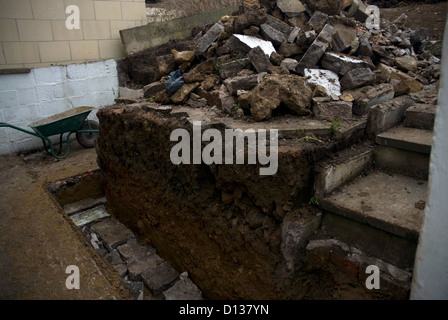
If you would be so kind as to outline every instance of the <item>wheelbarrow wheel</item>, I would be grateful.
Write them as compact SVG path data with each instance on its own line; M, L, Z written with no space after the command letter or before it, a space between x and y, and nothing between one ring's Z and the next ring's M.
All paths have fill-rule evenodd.
M88 133L82 132L77 132L76 134L76 138L79 143L83 146L87 148L93 148L95 145L95 140L98 134L97 132ZM82 126L80 130L97 130L99 129L99 125L96 121L92 120L86 120Z

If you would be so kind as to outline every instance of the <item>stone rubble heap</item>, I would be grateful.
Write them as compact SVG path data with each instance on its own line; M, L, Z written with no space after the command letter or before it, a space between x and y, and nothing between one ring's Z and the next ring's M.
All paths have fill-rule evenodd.
M225 16L205 32L198 34L195 38L195 47L190 51L180 51L172 50L172 54L157 57L159 76L144 87L144 98L164 104L186 104L194 108L215 106L223 112L237 117L250 116L257 121L268 120L276 109L301 116L313 116L319 120L351 119L353 115L364 116L371 106L391 100L399 96L437 88L440 75L440 59L425 49L428 38L426 29L412 30L404 27L407 18L404 14L392 23L381 19L380 30L366 28L366 21L369 16L366 4L359 0L276 0L245 0L242 13L235 16ZM183 70L182 85L172 96L167 93L167 75L178 69Z
M105 198L94 199L88 198L64 206L64 211L72 220L77 227L81 228L84 234L98 254L112 266L126 282L135 300L144 300L144 286L149 289L154 298L169 300L202 300L203 296L201 291L188 276L188 272L179 273L166 261L159 256L154 248L146 245L140 244L131 231L118 221L107 213L105 206L106 202Z

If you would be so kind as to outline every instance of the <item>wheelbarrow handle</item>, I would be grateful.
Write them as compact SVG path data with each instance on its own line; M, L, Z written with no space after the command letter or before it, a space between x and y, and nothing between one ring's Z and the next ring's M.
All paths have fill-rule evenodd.
M34 136L48 141L50 140L46 137L36 133L13 125L8 123L0 122L0 127L9 127L23 132Z
M58 156L56 151L55 153L54 148L52 141L47 137L31 131L12 125L8 123L0 122L0 127L8 127L13 129L18 130L36 137L41 139L43 143L45 151L51 155L58 159L62 159L66 157L68 154L70 149L69 147L69 143L70 135L74 132L70 132L67 136L66 140L67 146L67 150L65 154L61 156ZM60 140L60 145L58 153L62 148L62 135L61 133ZM50 148L50 151L48 151L48 148ZM48 142L48 147L47 145Z

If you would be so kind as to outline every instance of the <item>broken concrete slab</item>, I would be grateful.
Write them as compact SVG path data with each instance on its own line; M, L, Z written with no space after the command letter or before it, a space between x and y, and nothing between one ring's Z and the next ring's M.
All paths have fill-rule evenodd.
M399 126L382 133L378 134L376 138L376 142L381 145L409 151L421 153L426 154L430 154L432 148L433 138L433 131L413 128L406 127L402 126Z
M70 217L76 226L81 227L99 220L110 216L107 212L104 206L105 205L101 205L72 215Z
M213 74L215 71L216 63L216 59L214 58L210 58L194 67L189 71L183 75L184 82L186 83L201 82L205 80L206 76Z
M394 89L392 85L386 83L384 84L380 84L376 86L368 86L353 90L348 90L343 93L350 94L353 98L353 113L359 115L364 115L368 113L369 108L375 105L384 103L393 99L395 95Z
M231 15L239 9L239 5L234 5L210 11L203 12L183 18L155 23L150 23L137 27L128 29L120 30L120 35L127 57L150 48L156 47L177 39L188 39L191 35L191 30L197 27L202 27L209 24L214 23L219 20L222 16ZM208 41L204 41L204 45L201 45L201 50L205 50Z
M254 48L249 52L247 56L250 61L258 73L266 72L270 69L269 68L273 66L269 59L269 58L260 47L255 47L257 48Z
M368 115L366 131L370 139L375 139L376 135L385 131L399 124L403 121L405 117L405 113L408 108L414 104L413 100L408 96L400 96L390 101L380 104L374 106L369 108Z
M309 84L312 88L318 86L325 88L328 96L333 96L331 95L340 96L341 94L341 87L339 82L339 78L337 74L329 70L317 69L304 69L304 75L306 79L307 84Z
M418 104L410 107L406 110L406 118L404 122L404 126L410 127L429 130L433 130L434 126L435 118L437 107L436 105Z
M328 48L331 43L334 28L331 24L326 24L325 26L317 37L313 42L299 62L299 64L296 69L296 72L301 75L303 75L306 68L311 68L317 65L317 64Z
M179 273L172 268L166 261L162 261L161 263L154 267L146 269L141 275L142 280L147 286L150 290L153 295L157 296L172 286L179 278Z
M119 264L115 264L112 266L119 275L122 279L123 278L128 275L128 271L126 263L117 263Z
M133 233L122 224L113 217L109 217L109 218L101 222L96 223L92 225L91 230L97 234L102 240L106 246L109 251L113 250L118 246L125 243L130 239L133 238Z
M330 70L338 74L338 75L343 76L353 69L369 67L367 63L360 59L355 58L351 56L339 53L326 52L322 58L321 63L322 67L326 69Z
M383 231L417 242L419 233L422 224L424 211L415 207L415 203L419 201L426 201L427 193L427 184L409 177L397 175L391 175L378 171L374 171L366 176L360 176L347 185L343 187L326 198L321 202L323 209L331 212L377 228ZM388 207L388 211L383 209Z
M104 197L103 197L95 199L91 198L86 198L76 202L67 204L68 205L63 206L63 209L66 214L69 215L95 207L100 205L104 205L106 202L106 198Z
M317 120L327 120L331 121L338 120L348 120L352 119L352 102L344 101L331 101L327 102L315 102L313 105L313 112Z
M206 53L208 49L217 39L222 30L224 30L224 24L220 21L218 21L196 42L195 51L197 54L202 55Z
M319 202L336 189L349 182L361 174L362 172L371 168L373 161L373 148L367 145L360 145L355 150L351 149L342 151L335 155L330 159L320 162L315 169L315 173L314 196Z

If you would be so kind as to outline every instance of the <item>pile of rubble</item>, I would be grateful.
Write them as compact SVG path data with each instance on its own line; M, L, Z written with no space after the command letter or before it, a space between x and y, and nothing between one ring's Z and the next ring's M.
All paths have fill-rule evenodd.
M194 49L182 51L172 50L172 54L157 56L157 74L144 89L144 97L151 101L167 104L186 104L194 108L215 106L223 112L239 118L249 116L256 121L268 120L274 113L285 112L302 116L312 116L319 120L351 119L354 115L361 116L366 114L371 106L388 101L396 97L437 87L440 74L440 59L425 49L428 37L426 29L412 30L404 27L407 18L404 14L392 23L382 20L378 29L368 28L366 22L371 14L367 10L366 4L359 0L276 0L245 0L240 14L235 16L225 16L207 30L198 34L194 40Z

